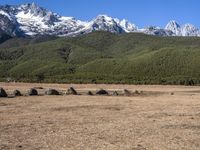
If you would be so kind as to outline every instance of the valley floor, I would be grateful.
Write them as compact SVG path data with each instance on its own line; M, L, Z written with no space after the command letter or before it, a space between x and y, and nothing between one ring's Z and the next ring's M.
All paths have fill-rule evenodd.
M0 83L0 86L9 91L16 89L24 91L32 87L36 87L53 88L61 90L67 90L71 85L79 91L96 90L102 88L109 90L120 90L124 89L153 92L158 94L152 94L140 96L127 97L123 96L89 96L85 95L79 96L38 96L30 97L26 96L14 98L0 98L0 149L4 150L11 149L60 149L58 150L73 149L79 150L86 149L103 149L101 150L109 149L116 150L120 149L133 150L166 150L170 149L193 150L200 150L200 87L170 86L162 86L154 85L150 86L140 85L79 85L53 84L40 84L6 83Z

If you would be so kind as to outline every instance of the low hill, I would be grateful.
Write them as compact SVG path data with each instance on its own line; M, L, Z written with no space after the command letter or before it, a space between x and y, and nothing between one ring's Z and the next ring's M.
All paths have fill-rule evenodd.
M79 83L112 83L157 84L181 84L192 85L200 83L200 38L196 37L162 37L146 35L139 33L119 34L121 35L105 32L95 32L78 37L70 38L52 38L44 40L28 39L10 39L0 45L0 77L2 81L9 77L15 80L24 81L35 82L42 81L40 82Z

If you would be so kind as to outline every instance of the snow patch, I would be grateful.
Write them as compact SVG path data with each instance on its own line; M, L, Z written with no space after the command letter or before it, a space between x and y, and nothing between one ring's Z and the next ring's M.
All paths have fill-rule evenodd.
M9 20L12 20L12 18L9 14L2 10L0 10L0 14L5 16L9 18Z

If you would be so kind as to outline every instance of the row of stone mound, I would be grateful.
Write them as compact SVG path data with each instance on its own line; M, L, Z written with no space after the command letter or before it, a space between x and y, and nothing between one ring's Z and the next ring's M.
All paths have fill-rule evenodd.
M126 89L125 88L123 94L120 94L116 91L115 91L111 94L109 94L109 92L103 89L100 89L100 90L94 93L95 92L89 91L88 90L87 95L104 95L108 96L110 95L117 96L121 95L130 96L137 94L138 94L138 95L142 93L142 92L135 91L134 93L131 92ZM45 91L45 95L63 95L63 93L60 92L55 89L49 89ZM66 91L68 92L64 93L66 95L82 95L80 94L72 87L71 87ZM32 88L28 91L27 95L30 96L35 96L39 95L38 90L36 88ZM8 97L8 95L4 89L2 88L0 88L0 97ZM23 96L23 95L19 90L15 90L13 93L14 96Z

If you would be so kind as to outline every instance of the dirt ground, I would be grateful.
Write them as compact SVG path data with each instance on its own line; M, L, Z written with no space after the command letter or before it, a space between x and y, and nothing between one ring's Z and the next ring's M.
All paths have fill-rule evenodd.
M156 150L200 150L200 87L170 86L159 86L155 85L149 86L142 85L138 86L134 85L77 85L55 84L33 84L11 83L0 83L0 87L3 87L6 91L10 92L15 89L18 89L25 92L32 87L36 87L53 88L61 90L67 90L71 85L79 91L96 90L103 88L107 90L121 90L125 88L134 91L136 90L149 92L160 93L145 95L128 97L124 96L89 96L85 95L75 96L70 95L58 96L36 96L30 97L26 96L13 98L0 98L0 150L14 149L33 150L37 149L66 150Z

